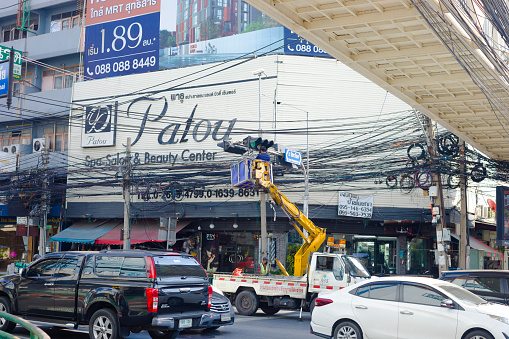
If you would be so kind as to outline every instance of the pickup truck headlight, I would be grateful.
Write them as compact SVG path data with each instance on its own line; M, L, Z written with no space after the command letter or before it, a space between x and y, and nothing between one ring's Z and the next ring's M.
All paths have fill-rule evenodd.
M508 325L509 325L509 318L507 318L499 316L493 315L489 315L490 318L491 316L491 318L502 322Z
M10 289L14 289L15 285L14 287L14 284L10 281L6 283L5 286L6 288Z

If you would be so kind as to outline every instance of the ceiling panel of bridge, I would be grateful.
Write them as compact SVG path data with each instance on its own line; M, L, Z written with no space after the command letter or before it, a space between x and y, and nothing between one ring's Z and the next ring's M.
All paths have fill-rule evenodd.
M437 29L458 33L457 28L443 16L446 26L435 25L434 31L410 0L246 0L252 5L316 45L350 67L436 121L472 145L493 158L509 160L509 146L503 141L508 136L509 122L494 112L483 91L452 54L437 34ZM472 46L471 50L461 53L461 58L468 61L490 85L491 90L509 98L508 88L490 68ZM427 2L438 11L443 10L438 0L414 0Z

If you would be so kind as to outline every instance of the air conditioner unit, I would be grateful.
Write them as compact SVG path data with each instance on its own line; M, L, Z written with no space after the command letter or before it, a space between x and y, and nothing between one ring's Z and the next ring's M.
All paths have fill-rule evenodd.
M10 147L10 153L13 154L27 154L32 153L32 149L30 145L20 144L14 144L8 147Z
M10 147L8 146L4 146L3 148L2 146L2 151L8 153L10 153Z
M45 139L43 138L34 138L33 141L33 152L42 152L45 144Z

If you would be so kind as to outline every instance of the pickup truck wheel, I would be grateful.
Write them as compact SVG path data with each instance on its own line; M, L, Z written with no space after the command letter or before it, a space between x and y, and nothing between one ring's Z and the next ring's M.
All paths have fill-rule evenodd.
M0 318L0 331L9 332L10 332L15 328L16 324L7 320L3 318ZM0 311L3 312L11 314L11 306L9 300L5 297L0 297Z
M118 317L113 310L109 309L99 309L93 314L89 324L89 333L90 339L120 339L119 332Z
M148 331L149 334L152 339L176 339L180 331L174 330L160 330L162 331L157 330L155 331Z
M275 307L273 306L261 305L260 307L265 314L269 315L273 315L279 312L280 308Z
M257 311L259 306L259 302L257 297L255 293L251 291L241 291L237 296L235 300L235 305L237 310L239 314L248 316L253 315Z

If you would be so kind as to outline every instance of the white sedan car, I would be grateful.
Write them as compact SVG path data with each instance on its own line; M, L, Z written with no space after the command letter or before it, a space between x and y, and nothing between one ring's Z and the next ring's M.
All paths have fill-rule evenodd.
M483 299L460 287L444 281L427 278L401 277L382 278L353 285L336 292L321 293L316 300L311 322L311 333L325 338L344 339L509 339L509 306L488 303Z

